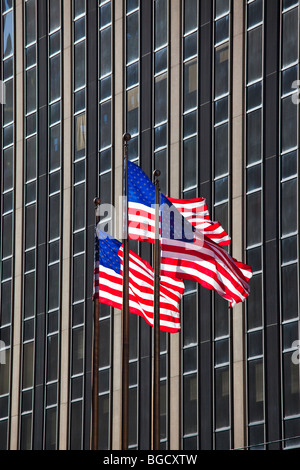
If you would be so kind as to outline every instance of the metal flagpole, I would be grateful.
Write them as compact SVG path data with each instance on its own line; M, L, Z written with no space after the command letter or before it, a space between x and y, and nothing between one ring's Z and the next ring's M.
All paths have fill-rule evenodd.
M122 437L121 435L122 450L128 450L128 418L129 396L129 251L128 228L128 143L131 139L131 135L127 133L123 136L124 147L123 166L123 238L123 297L122 320L123 347L122 356L122 401L121 405L122 409Z
M95 295L93 300L94 306L94 323L93 346L93 375L92 406L92 450L98 450L98 382L99 360L99 295ZM96 228L100 220L100 207L101 201L98 197L94 199L95 209L95 226Z
M154 170L155 184L155 235L154 258L154 302L153 347L153 381L152 408L153 406L152 415L152 450L160 450L160 255L159 232L159 196L160 192L159 181L158 179L161 174L159 170Z

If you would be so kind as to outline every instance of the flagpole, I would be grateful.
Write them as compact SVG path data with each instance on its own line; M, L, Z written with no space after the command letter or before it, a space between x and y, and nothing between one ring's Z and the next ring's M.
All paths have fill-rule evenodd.
M155 184L155 235L154 258L154 309L153 342L153 348L154 352L153 357L153 382L152 405L153 409L152 414L152 450L160 450L160 255L159 232L159 196L160 192L159 181L158 179L161 174L159 170L154 170Z
M122 320L123 345L122 360L122 401L121 405L122 409L122 434L121 438L122 450L128 450L128 428L129 386L129 251L128 228L128 143L131 139L131 135L127 133L123 136L124 155L123 156L123 238L123 297Z
M99 295L94 295L93 304L94 302L94 323L93 346L93 375L92 406L92 450L98 450L98 382L99 360ZM95 226L96 228L100 220L100 207L101 201L98 197L94 199L95 209Z

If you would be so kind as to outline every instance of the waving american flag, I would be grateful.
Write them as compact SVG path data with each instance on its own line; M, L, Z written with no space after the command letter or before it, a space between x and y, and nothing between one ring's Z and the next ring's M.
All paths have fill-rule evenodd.
M205 200L201 199L188 201L168 199L161 193L160 200L161 217L160 221L161 271L164 275L179 279L186 279L195 281L204 287L215 291L230 303L231 307L245 300L250 294L249 281L253 273L250 267L233 259L222 246L230 244L230 238L218 222L211 222ZM129 200L129 237L152 243L154 242L155 186L145 174L137 165L130 163L129 168L128 190Z
M94 257L98 260L95 270L96 276L95 276L97 287L94 294L98 296L99 302L122 310L123 280L123 247L120 242L98 229L97 231L95 247L99 254ZM129 312L141 316L149 325L153 326L154 292L154 273L151 265L130 250L129 255ZM175 333L181 330L180 319L180 312L179 308L182 295L184 291L184 284L182 280L176 280L162 275L160 285L160 330L171 333Z

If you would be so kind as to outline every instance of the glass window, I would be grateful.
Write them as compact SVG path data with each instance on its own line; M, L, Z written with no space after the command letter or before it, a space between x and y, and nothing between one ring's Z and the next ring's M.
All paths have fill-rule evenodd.
M298 9L296 8L287 12L283 16L282 36L282 66L285 67L290 64L297 62L298 58Z
M82 402L80 401L76 401L78 402L71 403L71 410L70 417L71 415L70 422L71 420L70 429L70 449L73 450L81 450L82 432L83 419L82 414Z
M80 255L76 257L74 257L73 266L73 301L76 302L84 299L85 293L85 278L84 259L84 255Z
M249 376L248 383L248 401L249 423L252 423L262 421L264 418L264 390L263 383L264 379L263 368L263 359L258 360L250 361L248 365L248 372Z
M3 124L6 125L13 121L14 117L14 80L13 79L9 80L5 83L6 89L6 102L3 107Z
M262 77L262 29L263 28L259 27L255 29L248 32L248 55L247 59L248 59L247 65L248 69L248 83L249 83Z
M84 113L75 117L75 154L74 159L76 160L80 158L85 156L86 142L86 117L85 113Z
M84 86L85 84L86 60L85 62L85 41L82 41L74 46L74 60L75 64L74 71L74 88L75 90Z
M215 26L215 42L216 44L220 43L229 38L229 15L226 16L216 21Z
M36 178L36 136L34 136L26 140L26 181L29 181Z
M167 80L167 73L159 76L155 78L155 125L159 124L167 119L167 85L168 87Z
M262 105L262 82L259 82L252 85L247 88L247 108L248 110L253 109Z
M224 14L229 12L229 0L216 0L215 3L216 17L218 17L224 15Z
M214 141L215 149L215 167L214 169L215 173L215 177L217 177L226 174L228 171L228 123L222 125L215 128L215 137Z
M281 168L282 179L297 175L297 151L295 151L284 155L282 155L281 159L282 163Z
M53 335L48 337L47 344L47 382L50 382L56 380L58 376L58 335Z
M85 0L74 0L74 18L75 18L79 16L85 12Z
M72 375L76 375L82 373L83 373L83 365L84 351L84 347L83 328L81 327L73 330L72 335Z
M247 192L250 192L257 189L260 189L262 185L261 176L261 166L260 164L254 166L247 169Z
M227 42L225 45L222 45L216 48L215 53L215 96L216 98L228 92L229 88L229 46Z
M184 141L184 147L183 154L184 152L183 166L184 170L183 171L183 179L184 189L187 189L195 185L196 185L197 177L195 169L195 156L197 151L196 146L197 141L196 136L192 138Z
M299 379L299 365L293 363L292 358L292 353L284 353L283 369L284 403L284 413L285 417L294 416L300 414L300 402Z
M34 344L35 343L32 342L24 344L23 349L23 384L22 382L23 389L33 387L33 382L34 360Z
M283 152L297 146L297 107L293 102L291 96L282 99L282 130L281 128L282 136L282 150Z
M197 414L197 402L198 398L197 375L195 374L183 376L183 434L186 435L193 434L197 432L197 421L198 423Z
M281 200L282 208L282 235L286 235L297 231L297 179L293 179L282 184L282 202Z
M37 107L36 102L36 68L34 67L26 72L26 112L27 114L33 112L31 111L35 111Z
M14 156L13 147L12 147L3 151L3 177L2 175L3 181L2 180L3 187L3 191L6 191L13 188L13 180L14 166L14 162L13 158Z
M226 177L215 181L215 204L217 204L224 201L228 199L228 177Z
M60 124L58 124L50 129L50 160L49 164L50 168L49 167L50 171L52 171L60 167L60 153L61 147L60 128Z
M258 24L262 21L263 9L263 4L262 0L254 0L248 4L248 12L247 16L248 20L248 28L250 28Z
M54 101L60 97L60 79L61 75L60 62L60 55L56 55L56 56L50 59L50 102Z
M156 0L155 5L155 49L156 49L166 44L168 40L168 4L167 0Z
M56 408L46 409L45 435L45 450L56 450L57 430L57 410Z
M74 22L74 42L76 42L80 40L81 39L85 38L85 26L86 20L85 22L85 17L82 17Z
M197 344L197 321L195 311L196 313L196 294L190 294L184 296L184 302L183 300L184 307L183 326L184 338L183 342L185 347L191 345Z
M14 39L13 30L13 11L10 11L10 12L3 16L2 36L3 44L3 59L4 59L9 56L13 53L13 37Z
M49 8L50 28L50 32L51 32L60 27L61 21L61 4L60 0L49 0Z
M228 106L228 97L225 97L215 102L215 124L221 123L222 122L228 120L229 115L227 114L229 113Z
M261 160L261 156L262 150L261 148L262 144L262 131L261 114L261 110L259 109L255 111L247 114L247 165L257 162Z
M136 134L138 133L139 125L138 119L139 113L139 87L135 87L135 88L128 91L127 94L127 131L132 135Z
M99 368L109 367L110 365L110 318L103 320L100 322L99 333Z
M247 244L249 247L261 243L261 192L257 192L247 196Z
M112 126L111 119L111 101L108 101L100 105L100 141L101 149L109 146L111 143Z
M138 39L139 33L139 22L138 11L128 16L127 17L127 22L126 33L127 37L126 46L126 53L127 63L129 63L137 59L138 59L139 49L139 43Z
M198 15L197 8L197 4L198 2L194 0L185 0L184 3L184 33L186 34L192 31L197 28L198 21L197 20Z
M229 392L230 388L229 381L229 368L227 367L215 369L215 428L218 429L228 427L230 422L229 409Z
M100 66L101 68L100 72L102 77L112 71L112 55L111 46L112 42L111 37L111 27L104 29L100 34L100 44L101 64Z
M73 227L74 231L80 230L81 229L85 227L85 185L83 184L79 184L81 185L77 185L74 189L74 220Z
M250 282L251 294L247 301L247 312L248 330L254 329L262 326L262 274L254 275Z
M282 268L282 316L284 321L292 319L297 318L298 314L298 284L297 263L292 265L287 265Z
M193 59L193 60L189 62L184 64L184 112L189 111L187 110L197 107L197 92L198 86L197 82L198 78L197 69L197 59Z

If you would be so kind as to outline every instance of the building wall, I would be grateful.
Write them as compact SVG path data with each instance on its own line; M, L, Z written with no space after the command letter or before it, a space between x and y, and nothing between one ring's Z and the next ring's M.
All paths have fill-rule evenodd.
M1 77L6 86L7 102L1 106L0 303L0 339L5 345L5 364L0 364L0 449L89 449L91 433L94 237L94 197L116 207L116 218L105 212L101 215L101 228L114 227L114 235L119 239L123 133L130 132L129 157L151 177L154 169L161 169L161 190L173 197L205 197L213 220L219 220L233 239L229 251L234 258L248 262L254 270L249 301L230 310L226 302L206 289L188 281L182 304L182 333L175 335L161 334L161 448L176 450L251 448L277 449L300 446L299 365L292 363L299 334L299 158L298 153L299 117L298 94L293 82L299 78L299 1L293 0L37 0L4 0L1 4ZM99 449L121 449L121 312L100 304L99 409ZM151 449L151 424L152 330L140 317L130 315L129 449ZM131 248L152 263L152 247L144 243L131 243Z

